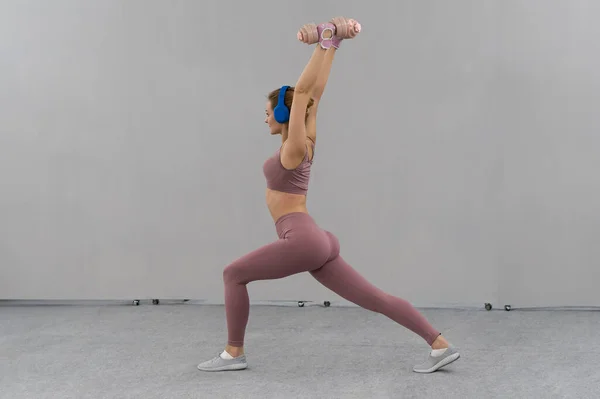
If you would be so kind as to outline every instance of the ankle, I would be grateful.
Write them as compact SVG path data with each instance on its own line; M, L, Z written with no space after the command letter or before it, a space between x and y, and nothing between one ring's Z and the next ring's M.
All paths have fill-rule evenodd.
M238 347L229 345L226 345L225 350L227 353L233 357L238 357L244 355L244 349L242 345L242 347Z
M432 343L431 347L433 350L444 349L448 348L449 347L449 343L448 342L443 336L439 335L436 340Z

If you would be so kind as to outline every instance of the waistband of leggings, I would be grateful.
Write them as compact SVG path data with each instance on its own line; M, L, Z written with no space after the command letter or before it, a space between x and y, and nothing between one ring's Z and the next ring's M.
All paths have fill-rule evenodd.
M313 221L312 216L311 217L308 213L302 212L292 212L287 214L283 215L276 220L275 225L276 227L280 227L283 223L291 219L302 219L310 221Z

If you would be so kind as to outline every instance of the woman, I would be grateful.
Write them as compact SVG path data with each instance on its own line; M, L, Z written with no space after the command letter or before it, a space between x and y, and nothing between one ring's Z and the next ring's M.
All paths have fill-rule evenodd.
M279 239L236 260L224 269L225 300L228 340L225 350L218 356L199 365L199 370L208 371L240 370L248 367L243 347L245 331L249 315L249 299L246 285L252 281L277 279L308 271L316 280L342 297L364 308L384 315L421 336L432 348L425 364L414 367L415 372L430 373L458 359L460 355L427 321L414 307L404 300L390 295L373 286L347 264L339 254L340 248L337 238L331 233L320 228L308 213L306 205L306 196L311 167L315 153L317 110L327 82L334 56L343 39L354 38L360 31L360 24L351 19L335 18L330 22L318 25L306 24L298 33L298 40L308 44L318 43L295 88L283 87L272 92L268 97L265 122L269 127L272 135L282 135L282 147L262 165L267 184L266 200L278 234Z

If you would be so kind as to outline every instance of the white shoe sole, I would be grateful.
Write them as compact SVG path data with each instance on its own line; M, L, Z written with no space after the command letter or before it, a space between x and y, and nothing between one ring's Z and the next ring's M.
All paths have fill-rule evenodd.
M247 364L245 363L242 363L238 364L234 364L226 366L224 366L216 368L203 368L199 365L196 367L201 371L209 372L230 371L234 371L243 370L247 368Z
M460 358L460 354L459 353L455 353L443 359L432 367L428 369L413 369L414 372L419 373L430 373L434 372L447 365L459 359Z

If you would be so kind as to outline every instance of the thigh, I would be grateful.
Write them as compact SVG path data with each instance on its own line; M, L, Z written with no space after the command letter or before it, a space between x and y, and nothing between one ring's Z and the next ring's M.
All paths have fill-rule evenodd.
M225 268L224 273L224 280L227 282L233 282L241 284L246 284L252 281L276 279L283 278L295 274L311 270L313 267L302 254L297 251L293 243L286 239L277 239L279 240L263 246L237 259Z
M381 290L372 284L345 261L342 256L338 256L334 259L329 261L322 267L310 273L317 281L343 298L361 306L373 310L374 299L378 299L383 298L386 294Z

